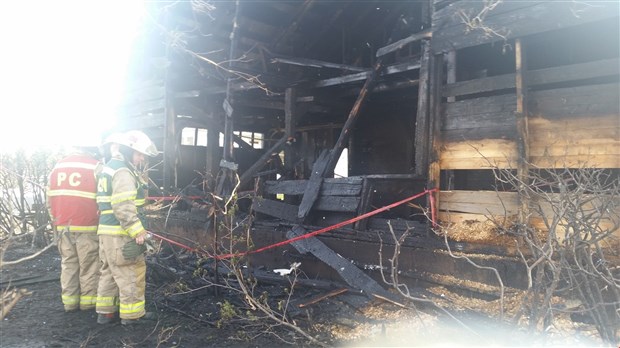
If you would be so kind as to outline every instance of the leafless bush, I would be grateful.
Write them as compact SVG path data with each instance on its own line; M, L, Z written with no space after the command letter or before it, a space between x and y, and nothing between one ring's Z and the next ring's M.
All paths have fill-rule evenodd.
M11 154L0 154L0 239L2 246L0 253L0 261L5 251L16 239L30 243L33 249L39 249L44 248L52 242L50 219L45 204L45 188L47 181L47 177L59 155L44 151L29 153L21 150Z
M238 332L236 339L251 341L262 335L271 335L287 344L295 344L288 335L283 337L281 329L294 333L296 337L320 346L324 345L299 326L289 315L290 305L299 272L295 267L288 276L289 284L282 289L284 296L273 296L262 290L258 281L249 271L249 261L245 253L253 247L250 232L252 221L252 215L239 211L237 203L236 185L230 194L221 197L212 194L212 205L214 212L211 216L211 223L214 230L214 244L201 250L208 250L198 264L209 267L199 267L193 275L206 284L203 288L212 287L216 293L225 292L238 300L232 301L224 300L219 302L220 308L220 319L213 325L220 327L230 325L241 328ZM197 289L183 288L180 293L191 293ZM234 175L237 185L240 179Z
M517 237L519 250L528 272L528 294L519 314L527 317L532 328L545 329L552 325L554 316L558 309L552 306L552 296L557 295L577 300L582 304L578 312L588 316L596 327L602 339L612 343L617 343L617 331L620 324L620 276L617 233L620 226L620 184L617 178L610 170L583 167L575 169L532 169L526 178L519 178L512 170L496 170L496 180L520 189L520 199L526 201L529 212L528 225L499 231Z

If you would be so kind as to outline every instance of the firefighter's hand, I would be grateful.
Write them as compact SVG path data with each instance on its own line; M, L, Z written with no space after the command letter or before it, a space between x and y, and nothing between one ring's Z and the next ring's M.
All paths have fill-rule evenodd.
M143 243L144 244L139 244L138 245L137 240L131 240L124 245L122 249L122 253L124 258L127 259L132 259L137 257L143 254L147 249L146 245Z
M142 245L148 237L148 232L146 231L144 231L142 232L136 236L135 241L138 245Z

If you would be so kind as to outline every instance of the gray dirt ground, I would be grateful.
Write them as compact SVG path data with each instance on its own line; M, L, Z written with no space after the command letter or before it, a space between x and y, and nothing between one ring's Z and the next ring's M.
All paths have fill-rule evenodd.
M22 348L39 347L254 347L313 346L299 336L279 327L266 330L264 325L233 320L227 321L219 326L212 324L220 318L220 304L228 300L241 308L243 302L223 292L217 298L209 292L192 292L188 295L170 296L166 289L171 285L159 283L151 270L147 279L147 309L158 313L159 321L127 329L118 323L107 325L97 325L95 311L65 313L61 304L59 279L60 258L56 249L52 248L34 259L0 269L0 283L3 293L9 282L32 276L37 280L45 280L17 287L33 292L19 301L0 324L0 347ZM503 347L526 346L569 346L590 347L602 345L589 332L568 333L552 329L546 336L532 335L521 329L499 325L496 320L478 314L461 312L462 326L449 318L441 318L437 310L416 306L418 310L404 309L389 303L373 301L361 308L355 308L347 304L346 297L343 295L321 301L297 312L293 319L298 325L307 329L328 346L357 347L414 346L484 346ZM5 254L4 260L13 260L32 253L28 246L12 247ZM320 289L299 289L294 293L304 302L328 292ZM274 296L286 294L280 286L263 289ZM473 299L462 299L464 306L474 305Z

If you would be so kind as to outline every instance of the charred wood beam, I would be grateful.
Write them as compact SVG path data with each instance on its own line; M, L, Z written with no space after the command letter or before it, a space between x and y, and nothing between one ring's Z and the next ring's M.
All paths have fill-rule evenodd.
M341 154L349 138L350 132L356 121L367 99L367 97L372 90L383 66L382 58L379 58L372 70L371 74L366 81L348 116L344 126L336 143L330 153L328 161L324 171L321 176L325 177L332 173Z
M424 178L415 174L374 174L370 175L365 175L364 178L366 178L376 180L423 180Z
M428 170L429 136L429 109L430 105L429 100L429 73L430 51L430 43L424 42L422 45L422 50L421 65L419 73L418 103L415 124L414 146L415 150L415 157L414 170L416 175L424 175Z
M360 177L351 177L347 178L325 178L320 191L320 196L356 196L360 194L361 186L363 179ZM266 194L276 194L280 193L286 195L302 195L305 191L308 181L309 180L289 180L285 181L266 181L264 188Z
M339 123L338 124L332 123L328 123L330 124L325 124L313 125L297 127L297 131L300 132L304 132L318 130L337 129L341 129L344 125Z
M234 80L232 76L228 76L227 80L226 95L223 103L223 107L225 112L224 137L223 155L222 158L227 161L232 162L233 160L233 136L234 122L233 113L234 111L232 107L233 103L232 84ZM228 67L231 71L234 67L234 62L237 57L238 51L239 26L238 23L240 19L240 0L235 1L235 14L233 20L232 30L230 33L230 47ZM218 189L217 194L222 194L221 189L221 185L218 185Z
M429 152L429 163L427 189L440 188L440 157L442 141L441 136L441 93L443 81L443 57L440 53L439 55L431 55L429 63L429 104L429 141L430 145ZM437 217L437 208L439 204L439 196L438 192L430 192L435 203L433 215ZM429 226L430 229L435 226ZM431 206L429 201L428 207Z
M300 109L297 106L297 89L293 88L287 88L285 91L285 107L284 111L285 115L285 136L288 139L294 138L296 130L296 125L301 115ZM284 163L285 173L284 177L287 179L293 179L294 175L294 169L297 158L296 150L291 146L287 146L284 150Z
M361 195L361 200L357 214L362 215L368 212L370 209L372 195L373 185L372 181L366 178L364 178L362 186ZM366 230L367 225L369 219L362 219L364 220L357 221L354 226L356 230Z
M298 221L297 215L298 207L294 205L275 200L266 199L258 197L253 199L252 209L253 211L281 219L287 221L295 223Z
M300 66L306 67L321 68L327 68L340 69L350 71L355 71L360 72L367 71L367 68L329 62L311 59L301 58L287 58L279 57L271 59L271 63L279 63Z
M311 253L319 259L338 272L338 273L349 286L360 290L367 296L372 299L374 295L379 295L397 303L402 301L397 297L383 288L374 280L348 260L336 253L315 237L304 239L291 243L301 254ZM287 234L287 238L291 239L308 233L302 226L294 226Z
M254 99L245 98L241 99L235 99L235 105L249 107L277 110L285 110L285 102L278 100L272 100ZM332 108L320 105L312 104L314 105L306 105L299 108L305 111L319 113L324 113L333 112ZM300 102L299 97L296 101Z
M357 82L368 79L372 75L373 71L369 69L369 71L332 78L327 79L318 81L311 85L311 87L316 87L316 88L333 86L348 83ZM381 71L380 76L382 77L403 72L415 70L420 68L420 60L413 60L406 62L387 66Z
M258 197L253 200L253 210L259 213L271 216L291 222L296 223L300 222L300 220L297 216L298 206L280 201L261 198ZM353 196L325 196L317 199L314 205L314 209L331 212L350 213L356 211L360 202L360 198Z
M240 180L240 187L244 187L251 179L256 173L262 169L272 156L277 155L280 151L281 147L285 144L288 137L284 136L269 149L249 168L241 175Z
M330 159L331 150L323 150L313 165L312 172L298 210L297 218L302 222L307 216L315 202L319 194L325 172Z
M408 37L381 48L376 52L376 57L380 57L395 51L399 50L409 44L423 39L430 39L432 36L432 30L426 30L421 32L413 34Z
M534 86L571 81L608 76L612 76L620 74L620 59L614 58L584 63L575 64L536 70L525 71L524 74L528 81L528 86ZM515 88L515 74L505 74L502 75L472 80L458 82L446 85L443 91L443 96L457 96L491 91L496 90Z
M373 93L377 93L393 91L395 90L409 88L419 85L419 79L408 79L403 81L388 81L380 83L377 83L373 89ZM352 88L343 93L343 95L359 95L361 88Z

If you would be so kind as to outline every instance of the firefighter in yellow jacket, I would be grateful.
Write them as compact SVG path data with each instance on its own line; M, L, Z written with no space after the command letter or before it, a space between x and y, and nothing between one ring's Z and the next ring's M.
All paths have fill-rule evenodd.
M46 199L46 204L56 231L59 233L58 240L58 246L61 257L61 298L66 312L72 312L78 309L87 310L95 308L99 273L99 265L97 228L99 216L96 201L96 172L101 169L101 164L97 158L97 147L76 146L74 152L56 163L49 176Z
M102 262L96 307L98 315L97 322L103 324L112 322L118 313L123 325L139 323L146 319L154 319L155 314L145 311L146 264L142 251L129 256L123 249L126 245L143 246L148 234L139 216L139 211L145 202L146 182L141 174L147 164L147 157L157 156L157 149L148 136L139 131L130 131L110 144L111 159L106 163L98 178L97 191L97 201L100 212L98 229L100 256Z

